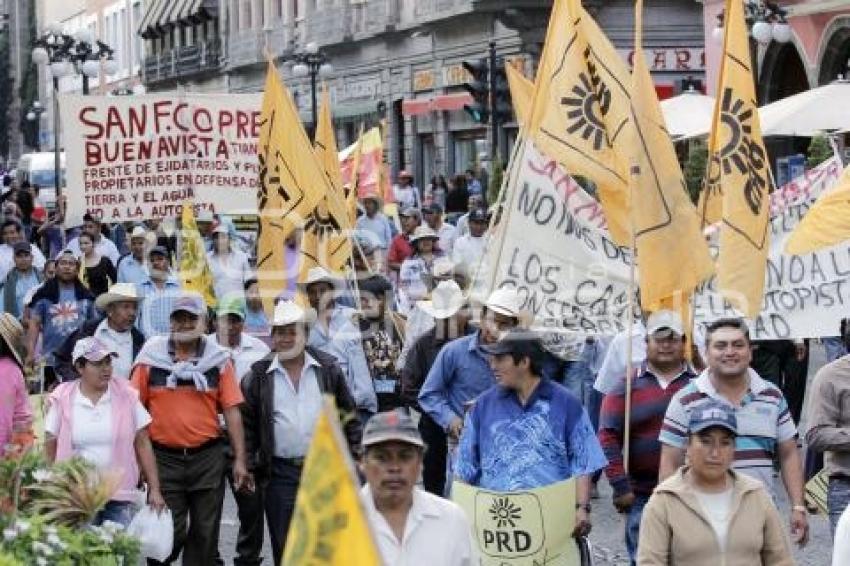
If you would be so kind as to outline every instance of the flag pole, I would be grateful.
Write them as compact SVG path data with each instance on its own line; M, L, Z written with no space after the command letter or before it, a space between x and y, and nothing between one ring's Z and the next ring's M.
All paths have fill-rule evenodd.
M632 164L630 171L629 199L630 205L630 232L632 256L629 273L627 327L625 391L624 436L623 447L623 463L625 474L629 471L631 408L633 364L633 349L634 315L636 286L636 261L637 257L636 244L636 235L634 213L634 208L631 203L634 196L634 189L637 179L640 174L640 167L636 164Z

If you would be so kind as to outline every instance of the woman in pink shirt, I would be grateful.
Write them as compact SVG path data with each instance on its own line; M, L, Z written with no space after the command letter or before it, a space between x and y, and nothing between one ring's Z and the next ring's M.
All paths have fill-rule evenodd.
M0 371L0 457L6 454L7 447L13 440L16 434L26 434L31 431L32 415L22 371L23 365L23 355L21 351L24 331L18 320L12 314L0 312Z

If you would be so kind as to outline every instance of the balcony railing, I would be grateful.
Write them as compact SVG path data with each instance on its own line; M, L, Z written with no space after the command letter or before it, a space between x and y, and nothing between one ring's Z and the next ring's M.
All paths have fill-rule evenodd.
M163 80L184 77L207 71L218 70L221 66L221 49L219 40L211 40L194 45L177 47L165 52L146 57L144 63L144 79L147 84Z

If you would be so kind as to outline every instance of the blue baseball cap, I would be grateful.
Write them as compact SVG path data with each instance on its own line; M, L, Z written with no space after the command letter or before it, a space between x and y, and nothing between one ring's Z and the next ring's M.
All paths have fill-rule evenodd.
M698 433L711 427L720 427L726 429L737 437L737 420L735 415L731 408L721 403L712 401L698 405L691 413L689 423L689 430L691 434Z

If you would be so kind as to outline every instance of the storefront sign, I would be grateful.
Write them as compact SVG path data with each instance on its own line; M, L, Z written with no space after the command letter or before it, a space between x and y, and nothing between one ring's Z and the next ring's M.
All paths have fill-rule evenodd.
M341 103L353 100L374 99L379 98L382 82L380 76L376 75L362 78L356 77L347 77L336 82L336 84L330 87L331 100L335 103Z
M644 48L647 63L651 72L706 72L706 56L704 47L661 47L659 48ZM629 66L633 65L634 49L617 49L618 53L626 60Z
M445 87L456 86L472 80L472 77L468 71L460 64L455 64L443 68L443 86Z
M420 70L413 73L413 91L418 92L432 90L436 87L436 77L433 70Z

